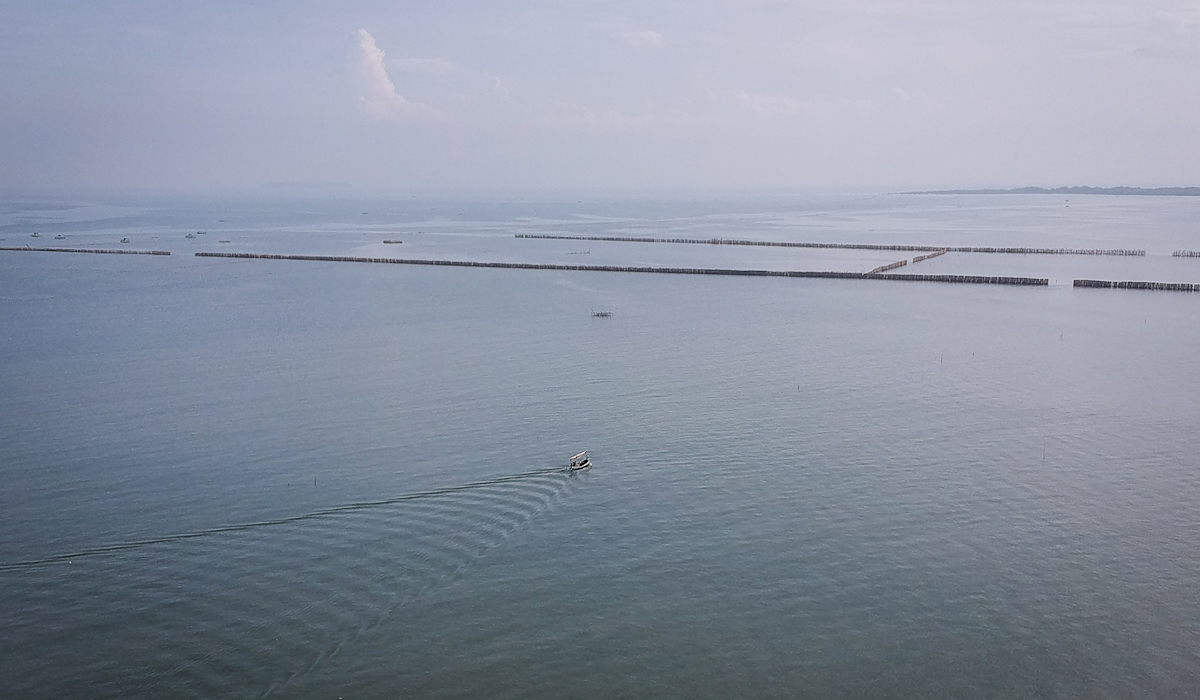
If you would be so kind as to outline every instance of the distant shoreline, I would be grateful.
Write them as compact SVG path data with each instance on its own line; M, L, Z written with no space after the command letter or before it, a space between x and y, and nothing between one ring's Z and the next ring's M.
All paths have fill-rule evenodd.
M904 192L900 194L919 195L990 195L1001 194L1106 195L1176 196L1200 196L1200 187L1163 187L1159 188L1119 187L1066 186L1057 188L1025 187L1010 189L960 189Z

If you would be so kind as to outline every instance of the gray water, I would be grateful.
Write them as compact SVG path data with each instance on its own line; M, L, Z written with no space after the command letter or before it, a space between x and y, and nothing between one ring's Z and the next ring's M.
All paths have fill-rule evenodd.
M1175 248L1196 248L1199 201L1166 198L912 197L893 196L695 201L212 200L6 201L0 217L0 243L56 245L171 249L170 258L0 251L0 684L10 697L1062 697L1181 698L1200 686L1200 359L1200 294L1071 289L1071 276L1200 283L1200 261L1169 258ZM513 233L640 235L932 244L1147 248L1141 259L950 255L905 270L1062 277L1049 288L418 267L194 258L196 249L560 262L854 270L896 254L514 240ZM567 456L586 447L597 466L580 474L563 472Z

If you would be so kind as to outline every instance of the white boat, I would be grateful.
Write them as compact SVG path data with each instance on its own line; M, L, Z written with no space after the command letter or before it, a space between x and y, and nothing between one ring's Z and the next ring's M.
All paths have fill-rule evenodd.
M569 463L569 469L572 471L584 470L590 468L591 464L586 451L583 451L571 457Z
M123 243L130 243L130 239L127 237L123 237L120 242Z
M193 239L196 237L195 234L189 233L185 235L186 240L187 239Z
M54 236L55 240L65 240L66 236L61 234Z

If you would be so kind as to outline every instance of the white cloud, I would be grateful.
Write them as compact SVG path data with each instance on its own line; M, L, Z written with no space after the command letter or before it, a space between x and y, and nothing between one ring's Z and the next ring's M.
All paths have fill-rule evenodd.
M360 29L358 34L359 58L358 66L359 96L359 103L364 112L373 119L384 120L399 118L414 118L431 119L440 117L441 113L433 107L422 103L410 101L398 93L394 84L388 76L385 65L385 53L377 47L373 36L364 29Z
M601 130L623 129L642 126L651 122L648 117L630 115L620 111L611 109L597 111L571 103L560 102L556 113L543 121L554 124L563 124Z
M666 44L663 35L657 32L649 30L642 30L640 31L627 31L622 33L621 36L626 42L634 46L654 48L661 48Z
M914 110L919 113L927 115L941 114L946 111L946 105L934 99L924 91L914 91L906 90L897 86L891 89L891 94L904 110Z
M391 60L387 62L389 66L403 72L430 75L446 75L458 71L458 66L453 62L438 58L404 58Z
M812 114L817 111L817 105L810 100L802 100L790 97L747 93L745 90L737 90L734 94L735 101L743 108L761 116L791 116Z
M493 82L494 92L506 99L510 99L510 92L499 77L493 76Z

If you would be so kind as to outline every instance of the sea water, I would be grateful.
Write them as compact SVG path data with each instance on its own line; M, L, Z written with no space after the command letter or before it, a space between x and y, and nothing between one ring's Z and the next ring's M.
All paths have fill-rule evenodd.
M549 200L478 198L9 199L0 217L0 246L47 245L170 250L170 257L0 251L0 682L9 697L1084 697L1177 698L1200 686L1200 322L1200 294L1072 289L1072 277L1200 283L1200 261L1169 257L1173 249L1195 247L1200 202L1189 198L889 196ZM948 255L900 270L934 274L1024 274L1053 280L1040 288L811 279L745 278L194 258L196 250L529 262L865 271L905 253L514 239L516 233L920 244L1147 249L1146 257ZM588 449L596 466L576 475L562 469L577 450Z

